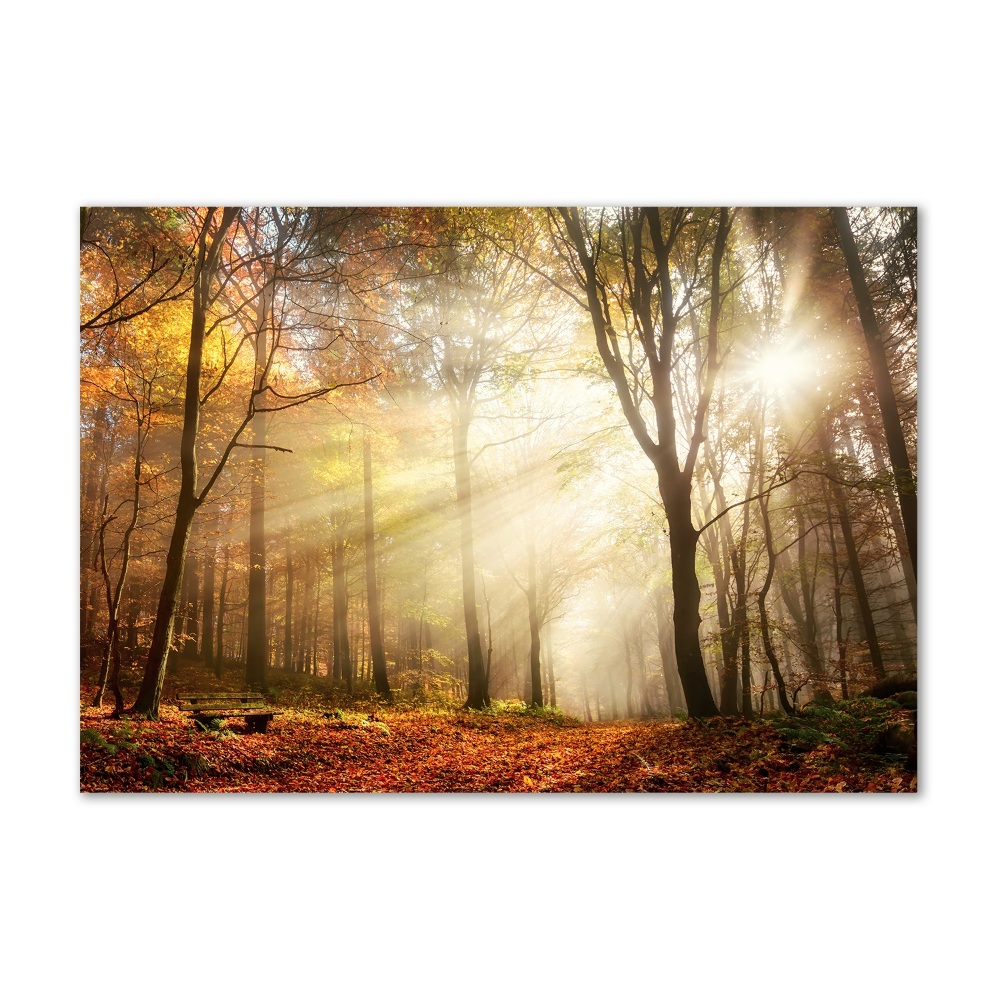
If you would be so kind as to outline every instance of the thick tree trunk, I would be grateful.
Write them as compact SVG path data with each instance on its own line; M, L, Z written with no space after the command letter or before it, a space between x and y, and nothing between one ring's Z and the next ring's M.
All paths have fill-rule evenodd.
M700 587L696 570L698 534L692 523L690 485L677 469L658 469L659 487L667 517L670 547L674 606L673 611L674 636L677 666L689 714L696 717L717 716L718 710L707 677L700 644Z
M370 442L366 435L363 448L365 517L365 541L369 628L370 636L372 669L377 693L383 698L391 702L392 696L388 680L383 641L378 588L376 578L376 558L373 497Z

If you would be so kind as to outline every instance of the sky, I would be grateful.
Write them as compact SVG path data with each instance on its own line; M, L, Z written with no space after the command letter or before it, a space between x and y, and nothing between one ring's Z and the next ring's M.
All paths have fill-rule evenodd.
M16 868L7 897L21 928L10 939L14 979L34 968L85 997L106 991L112 962L122 979L167 962L143 995L166 996L185 953L210 940L223 955L268 941L273 969L257 982L288 994L326 983L314 956L330 956L329 975L398 992L423 979L447 996L495 960L480 995L499 996L553 981L586 995L651 987L692 988L709 977L718 989L748 976L751 997L775 969L810 979L811 997L920 978L925 995L978 993L990 923L978 921L977 900L997 886L984 739L963 723L988 697L996 656L982 630L996 586L974 537L982 519L954 486L986 474L996 342L983 303L991 300L991 198L989 31L954 8L945 22L901 5L846 2L836 12L794 4L714 5L710 18L694 6L638 18L631 4L617 5L618 31L567 4L469 8L421 4L393 17L339 9L329 23L293 3L276 23L272 8L245 4L234 27L230 8L180 3L169 11L97 3L72 8L53 26L49 7L21 9L11 16L12 57L4 67L9 195L4 259L9 341L23 345L6 369L8 441L4 511L12 543L6 552L8 705L6 709L7 797ZM110 800L79 796L76 768L76 420L77 210L80 204L287 203L483 203L918 204L921 215L921 586L922 790L917 797L826 800L795 798L438 799ZM212 857L259 871L264 909L251 917L241 893L206 904L175 884L178 871L198 870ZM626 851L640 838L664 860L633 882L605 858L608 844ZM511 842L524 843L523 860L481 870L478 859ZM335 837L348 828L367 849L363 861L338 856ZM518 965L526 926L544 935L538 958ZM30 928L42 926L59 941L57 966ZM818 957L843 951L852 957L813 972ZM338 935L352 947L346 960L329 952ZM745 879L733 869L737 849L748 851ZM783 936L778 951L763 942L771 926ZM105 919L116 929L110 952L101 938ZM265 26L259 50L246 27ZM774 840L811 849L773 851ZM171 945L148 946L159 929ZM883 952L863 946L879 933Z

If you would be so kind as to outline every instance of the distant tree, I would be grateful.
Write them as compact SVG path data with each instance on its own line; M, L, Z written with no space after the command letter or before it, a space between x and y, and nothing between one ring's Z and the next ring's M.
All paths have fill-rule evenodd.
M482 389L517 377L537 343L532 341L532 310L541 295L541 287L524 261L534 230L531 216L514 211L496 213L457 210L439 212L438 243L423 255L424 264L431 272L416 283L409 330L422 346L424 362L444 392L450 409L456 496L459 515L463 605L468 649L468 708L481 709L489 706L490 700L478 613L473 520L473 482L468 439ZM517 250L513 252L498 239L498 230L505 244L513 243Z

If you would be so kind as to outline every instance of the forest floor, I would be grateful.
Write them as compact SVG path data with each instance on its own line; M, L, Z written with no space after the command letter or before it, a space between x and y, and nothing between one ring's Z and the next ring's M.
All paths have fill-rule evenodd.
M256 792L556 792L749 792L915 792L916 776L902 757L873 752L874 733L896 714L891 702L877 712L831 713L798 721L719 718L706 721L636 720L584 723L553 710L529 711L519 702L500 702L484 713L449 707L385 707L366 695L352 699L316 683L269 690L280 713L263 734L252 733L237 719L203 732L164 697L158 721L111 718L110 697L101 709L89 707L96 687L81 683L81 791ZM185 688L196 680L185 671ZM218 687L207 679L201 688Z

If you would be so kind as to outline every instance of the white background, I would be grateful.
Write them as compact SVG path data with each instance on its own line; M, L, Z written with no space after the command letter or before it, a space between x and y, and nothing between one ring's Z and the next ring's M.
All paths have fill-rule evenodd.
M92 3L65 10L39 4L7 14L4 63L3 406L3 717L5 974L15 996L168 996L209 990L279 998L353 992L376 996L626 995L634 994L876 996L889 989L918 997L978 996L988 988L986 951L996 941L995 728L994 420L996 342L995 75L987 42L996 35L967 2L949 4L946 19L901 3L663 5L510 2L494 7L441 3L357 7L202 3ZM920 207L921 791L917 796L795 797L200 797L80 795L77 769L78 209L81 204L426 204L687 203L707 204L915 204ZM214 891L203 873L231 872Z

